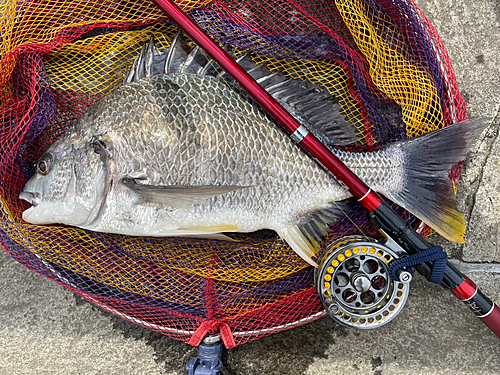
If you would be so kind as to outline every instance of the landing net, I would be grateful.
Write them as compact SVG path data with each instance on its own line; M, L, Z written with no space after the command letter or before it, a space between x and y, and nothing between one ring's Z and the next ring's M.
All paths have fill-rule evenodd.
M39 1L3 0L0 4L0 142L0 239L7 253L28 268L73 291L94 304L122 318L196 346L206 333L220 331L228 348L306 323L325 315L313 284L313 271L272 231L263 231L248 235L238 234L239 243L177 238L143 238L97 233L65 226L33 226L22 221L21 214L29 205L17 198L25 183L34 173L34 164L47 147L54 141L92 104L120 85L126 72L146 41L153 35L159 48L168 48L176 31L163 14L147 1L95 0L63 0ZM235 0L196 1L182 0L177 3L216 40L241 51L251 51L256 61L286 74L322 85L338 97L345 115L360 131L363 137L349 148L354 151L367 151L388 143L423 134L466 118L465 104L459 93L449 57L436 31L420 9L410 0L267 1ZM333 225L324 245L343 235L360 233L346 217ZM348 216L366 233L375 236L363 209L353 201ZM402 210L398 211L416 227L419 223ZM452 178L458 178L459 167Z

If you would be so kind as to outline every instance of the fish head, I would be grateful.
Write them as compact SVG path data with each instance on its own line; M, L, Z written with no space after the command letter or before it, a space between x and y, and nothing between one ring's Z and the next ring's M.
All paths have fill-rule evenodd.
M26 184L19 197L31 203L31 207L22 213L23 220L33 224L50 224L59 223L83 227L94 221L98 216L105 202L110 183L109 177L110 143L102 137L88 136L79 137L70 135L50 146L48 150L41 156L36 165L38 171Z

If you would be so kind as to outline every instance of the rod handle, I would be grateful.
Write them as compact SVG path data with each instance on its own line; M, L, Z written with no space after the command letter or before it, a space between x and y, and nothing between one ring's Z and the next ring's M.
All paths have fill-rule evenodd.
M451 289L454 294L472 310L474 314L500 338L500 308L486 296L482 292L471 279L465 276L463 282L455 288Z
M497 304L493 304L493 308L492 312L484 317L480 317L480 320L492 331L496 334L496 336L500 338L500 309Z

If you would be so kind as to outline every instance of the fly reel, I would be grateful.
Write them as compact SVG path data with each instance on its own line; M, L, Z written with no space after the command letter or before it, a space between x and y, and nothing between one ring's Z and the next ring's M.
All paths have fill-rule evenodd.
M401 311L408 297L411 274L407 273L398 275L400 279L407 282L393 281L389 275L390 263L399 258L397 252L385 245L374 240L359 236L349 236L342 238L331 244L318 262L319 266L315 273L315 282L322 304L330 316L335 320L345 325L360 329L370 329L379 327L389 322ZM394 243L393 249L399 246Z

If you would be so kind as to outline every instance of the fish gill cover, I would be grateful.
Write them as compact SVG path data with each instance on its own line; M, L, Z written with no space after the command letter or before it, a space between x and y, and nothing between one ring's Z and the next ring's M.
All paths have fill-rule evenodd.
M60 225L42 226L29 225L22 221L21 214L29 205L17 197L34 170L34 164L46 148L60 136L92 104L119 86L142 46L153 34L158 48L168 48L177 30L152 3L141 1L54 0L49 2L5 0L0 4L0 153L0 239L6 252L26 267L68 288L94 304L122 318L196 346L207 332L221 331L227 348L323 317L323 310L313 285L312 270L272 231L232 235L240 240L232 243L197 239L133 237L92 232ZM183 0L176 3L217 41L230 45L237 51L251 51L255 62L280 71L290 77L305 79L323 86L338 99L345 117L363 134L358 142L347 148L352 151L370 151L382 145L425 133L466 119L465 104L459 93L449 57L436 31L422 12L411 0L265 1L204 0L196 1ZM351 201L348 217L334 223L324 245L341 236L362 232L375 236L363 209ZM417 227L419 222L401 209L400 213ZM457 179L460 169L455 167L453 179Z

